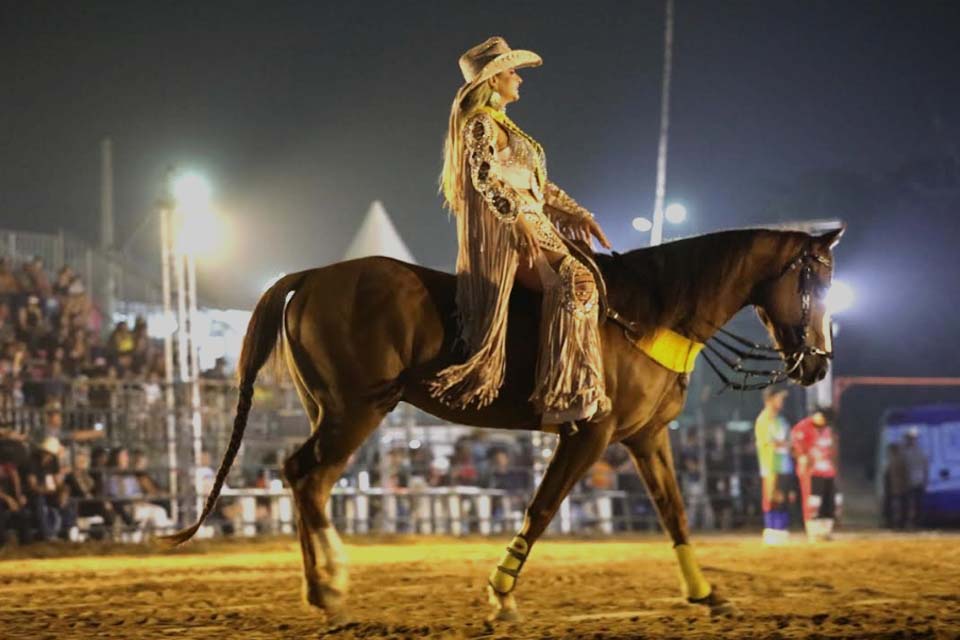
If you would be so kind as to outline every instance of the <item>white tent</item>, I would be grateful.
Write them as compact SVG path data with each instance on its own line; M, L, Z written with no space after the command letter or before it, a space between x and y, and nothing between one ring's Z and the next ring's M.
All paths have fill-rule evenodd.
M372 202L366 215L359 229L350 244L344 256L345 260L371 256L384 256L415 263L414 258L400 236L381 202L377 200Z

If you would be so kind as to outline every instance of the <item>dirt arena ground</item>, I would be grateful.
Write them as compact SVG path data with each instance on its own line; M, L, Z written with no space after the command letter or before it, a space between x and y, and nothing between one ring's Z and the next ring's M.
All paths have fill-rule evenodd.
M300 604L300 554L295 542L284 539L255 542L197 543L173 554L138 548L97 548L98 555L87 555L90 549L57 548L62 557L36 558L55 550L32 548L6 554L0 562L0 638L431 638L960 638L960 537L952 535L896 536L847 534L834 542L812 546L798 542L779 548L763 548L757 536L700 538L697 548L708 578L740 607L739 618L711 618L707 611L687 605L679 596L679 579L669 544L659 537L598 541L548 540L537 544L516 591L524 621L493 626L483 622L487 611L483 589L488 571L499 557L506 540L425 538L388 541L351 540L347 546L352 568L351 606L346 620L333 624Z

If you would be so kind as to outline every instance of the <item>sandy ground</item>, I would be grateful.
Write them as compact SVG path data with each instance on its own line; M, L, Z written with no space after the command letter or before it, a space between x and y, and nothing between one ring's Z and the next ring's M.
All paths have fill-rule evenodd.
M499 556L506 540L425 538L390 541L348 540L352 571L351 605L346 620L334 624L300 604L300 554L296 543L284 539L251 543L199 543L178 552L161 553L139 548L103 548L95 555L26 559L45 550L28 549L0 559L0 638L556 638L902 638L917 637L960 638L960 536L932 535L909 537L849 534L834 542L812 546L799 542L775 549L761 547L757 536L700 538L696 546L708 578L740 607L740 617L712 619L707 611L687 605L679 596L679 579L669 544L659 537L602 541L548 540L538 544L525 568L516 594L524 620L518 623L486 624L485 576ZM59 548L57 553L90 553L86 550Z

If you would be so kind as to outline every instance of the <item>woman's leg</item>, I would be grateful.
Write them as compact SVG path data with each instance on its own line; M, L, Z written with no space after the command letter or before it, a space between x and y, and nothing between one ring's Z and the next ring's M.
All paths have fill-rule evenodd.
M598 292L593 273L571 255L548 251L543 251L534 265L539 286L543 294L540 333L540 347L537 366L535 390L531 398L541 413L543 424L555 424L599 417L609 409L609 402L605 392L599 334ZM528 266L516 276L526 287L532 275Z

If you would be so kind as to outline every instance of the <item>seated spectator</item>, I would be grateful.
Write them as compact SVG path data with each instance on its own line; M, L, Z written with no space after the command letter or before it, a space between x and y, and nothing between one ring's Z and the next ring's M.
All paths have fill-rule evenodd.
M52 297L52 289L44 267L43 259L36 255L32 260L23 263L20 273L18 274L20 278L21 290L26 293L35 295L44 300L48 298Z
M58 302L58 306L62 309L65 301L69 293L69 287L76 275L70 266L64 265L58 272L57 277L52 287L52 292Z
M88 429L76 428L66 431L63 427L63 413L61 403L55 400L48 403L45 407L44 416L45 416L44 431L44 436L57 438L59 441L86 442L103 438L105 435L101 429L93 428Z
M0 301L0 345L8 344L16 339L16 328L11 317L10 305L6 302Z
M147 322L143 316L137 316L133 332L134 345L133 356L133 363L132 367L135 373L141 374L145 373L148 365L151 349L151 345L147 327Z
M110 359L117 364L118 368L123 371L130 371L132 364L135 345L135 339L126 322L120 321L115 327L109 338L107 345L108 354Z
M40 348L51 330L50 325L41 306L40 298L36 295L30 294L27 299L26 305L19 309L17 326L18 338L26 343L29 349L34 351Z
M461 437L454 445L454 452L450 464L450 484L453 486L478 486L480 483L480 474L474 462L472 444L470 440Z
M81 328L72 328L70 336L67 345L67 352L66 356L67 370L71 375L77 375L83 372L87 365L89 356L89 352L86 331Z
M150 477L148 470L148 459L146 453L140 449L134 449L131 454L131 464L134 474L137 479L142 494L146 497L154 497L161 494L158 484Z
M103 499L103 495L96 477L91 471L91 454L85 449L81 448L75 452L73 470L67 474L65 481L71 497L76 503L78 517L90 517L97 516L101 517L105 526L109 528L113 527L116 520L116 514L111 503Z
M500 446L490 449L488 456L490 460L488 472L483 483L485 487L510 491L519 491L527 489L530 483L530 476L527 470L519 468L513 465L508 451Z
M10 304L14 302L21 291L19 283L11 267L10 259L5 256L0 258L0 302L6 303Z
M130 458L129 451L123 446L113 451L111 468L108 485L108 492L111 498L119 499L114 504L114 509L118 509L118 503L132 516L133 520L152 528L164 528L172 525L165 509L158 505L150 503L142 499L144 495L137 473L130 468Z
M63 450L60 441L55 437L45 437L39 448L33 451L21 473L25 494L38 534L40 541L52 540L59 536L66 536L75 524L75 513L69 500L69 494L62 480L60 458Z
M86 330L90 324L90 315L92 311L92 304L86 292L86 289L81 278L76 275L68 288L68 294L61 312L61 316L70 327L77 329L82 329Z
M24 464L28 455L28 447L21 435L14 432L0 431L0 545L16 542L23 544L28 542L30 520L26 497L23 492L18 468Z

